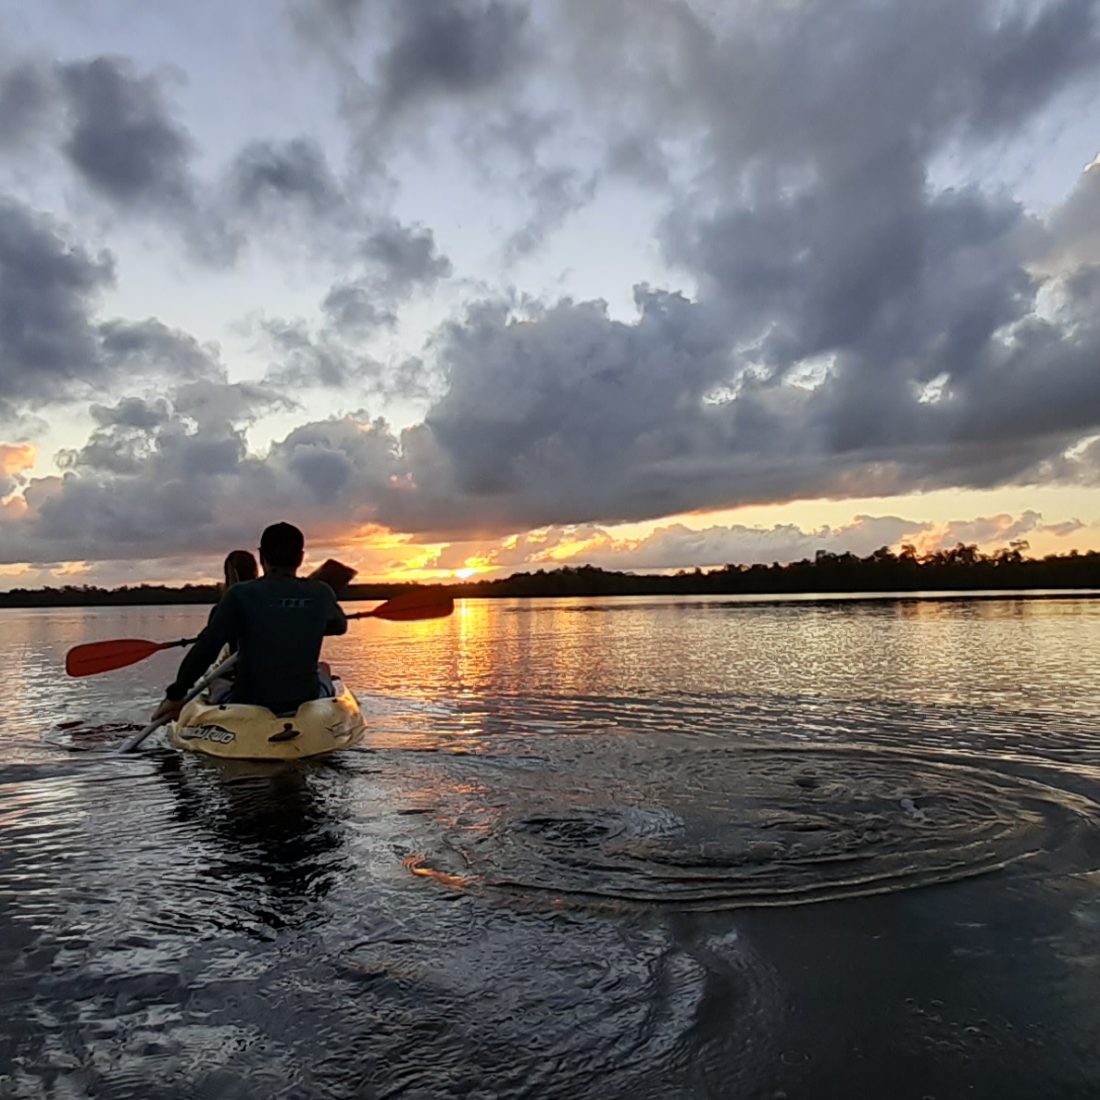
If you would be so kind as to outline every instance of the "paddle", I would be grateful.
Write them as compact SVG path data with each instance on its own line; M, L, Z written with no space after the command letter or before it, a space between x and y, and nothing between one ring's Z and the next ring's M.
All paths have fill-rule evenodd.
M454 612L454 597L433 591L410 591L391 598L370 611L360 612L347 615L349 620L371 617L376 617L392 621L413 621L434 619L448 616Z
M184 697L181 701L181 706L192 700L208 687L213 681L226 672L236 663L238 654L234 653L218 665L202 678L195 685ZM116 750L118 754L130 753L139 746L144 739L173 719L168 714L148 725L139 732L128 739Z
M71 649L66 656L66 673L74 678L98 674L125 667L143 660L162 650L192 645L196 638L187 638L175 641L159 643L141 639L119 639L81 644ZM354 613L347 616L349 620L370 617L376 617L392 621L416 621L445 617L454 612L454 602L452 597L433 592L411 591L392 598L370 611Z
M121 639L81 644L71 649L66 656L66 673L73 677L93 675L124 667L139 662L162 650L191 645L197 639L189 638L171 642L158 643L140 639Z

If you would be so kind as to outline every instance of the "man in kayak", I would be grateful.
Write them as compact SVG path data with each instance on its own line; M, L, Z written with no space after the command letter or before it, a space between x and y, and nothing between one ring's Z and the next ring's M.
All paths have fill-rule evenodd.
M235 645L239 652L236 680L232 692L232 702L261 705L278 714L292 712L302 703L322 694L317 662L324 636L346 634L348 622L328 583L295 575L304 557L304 539L300 530L285 522L266 527L259 546L263 577L233 584L226 591L208 623L183 661L152 719L178 717L184 695L217 658L223 646Z

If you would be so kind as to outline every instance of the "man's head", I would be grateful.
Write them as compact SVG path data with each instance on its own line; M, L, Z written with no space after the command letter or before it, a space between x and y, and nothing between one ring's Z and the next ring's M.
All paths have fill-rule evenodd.
M304 538L302 532L296 527L283 521L267 527L262 534L259 548L261 561L265 568L293 572L301 565L304 554Z

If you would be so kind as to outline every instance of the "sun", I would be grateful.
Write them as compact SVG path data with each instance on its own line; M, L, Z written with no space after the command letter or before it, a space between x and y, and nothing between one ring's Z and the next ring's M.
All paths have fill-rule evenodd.
M474 575L478 571L473 568L463 568L454 571L454 575L460 579L465 580Z

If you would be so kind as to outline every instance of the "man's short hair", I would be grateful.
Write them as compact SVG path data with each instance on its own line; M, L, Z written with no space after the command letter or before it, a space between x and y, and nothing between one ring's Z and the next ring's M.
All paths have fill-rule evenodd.
M297 568L301 565L304 555L304 536L298 528L288 523L280 522L266 528L261 536L260 551L262 557L268 564L281 568Z

